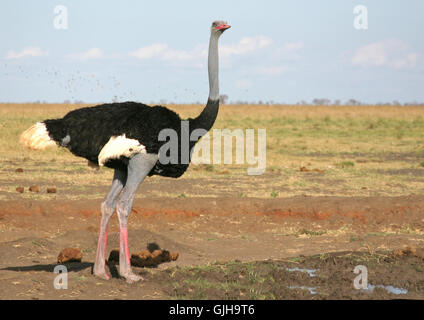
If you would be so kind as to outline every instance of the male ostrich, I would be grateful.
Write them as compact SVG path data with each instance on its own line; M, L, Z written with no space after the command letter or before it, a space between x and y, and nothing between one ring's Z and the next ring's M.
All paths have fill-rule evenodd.
M21 144L32 149L43 149L49 146L59 145L68 148L74 155L86 158L92 163L115 169L111 188L101 205L101 219L96 258L93 271L96 276L106 279L110 278L105 269L105 253L106 249L108 222L116 207L119 222L120 237L119 274L129 282L139 281L141 277L134 274L131 269L128 242L128 218L131 211L133 200L139 185L148 176L157 175L178 178L186 171L190 161L181 161L182 152L190 152L189 156L185 155L184 159L190 159L191 151L195 143L190 141L188 150L183 151L179 142L179 163L161 163L159 156L159 148L167 142L158 140L158 136L162 129L173 129L179 136L177 140L181 141L181 120L178 114L162 106L151 107L144 104L132 102L122 102L78 109L70 112L61 119L51 119L36 123L21 135ZM212 23L208 54L209 96L206 106L199 116L193 119L188 119L189 130L202 129L206 132L210 130L216 119L219 107L218 52L218 40L222 33L230 27L225 21L216 21Z

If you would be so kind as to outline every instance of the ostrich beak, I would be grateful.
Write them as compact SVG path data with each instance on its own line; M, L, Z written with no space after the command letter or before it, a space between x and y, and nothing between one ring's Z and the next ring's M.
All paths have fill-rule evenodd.
M222 24L218 26L215 28L218 30L225 30L230 28L231 26L226 24Z

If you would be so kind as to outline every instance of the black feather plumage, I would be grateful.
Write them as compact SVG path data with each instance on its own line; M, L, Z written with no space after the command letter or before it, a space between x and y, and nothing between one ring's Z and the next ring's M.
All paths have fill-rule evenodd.
M141 103L131 102L122 103L104 104L97 106L78 109L70 112L61 119L52 119L44 121L50 137L62 146L67 148L75 155L85 158L94 163L98 164L98 156L103 147L112 136L118 136L125 134L127 138L137 140L146 147L146 152L158 154L160 147L168 141L158 141L159 132L163 129L173 129L178 134L179 142L179 164L163 164L158 161L156 165L148 175L158 175L170 177L180 177L186 170L189 164L181 162L181 119L177 113L162 106L149 106ZM196 128L204 128L208 131L216 117L216 112L206 116L204 112L202 117L188 120L193 126L190 131ZM111 168L125 168L128 163L128 158L122 157L118 159L110 160L104 165ZM218 103L209 101L205 109L210 108L218 109ZM190 151L194 146L197 141L190 141Z

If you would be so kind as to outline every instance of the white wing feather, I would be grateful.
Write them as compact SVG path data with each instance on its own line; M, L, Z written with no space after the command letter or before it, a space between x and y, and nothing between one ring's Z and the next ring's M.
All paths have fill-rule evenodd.
M138 153L146 153L146 149L144 145L141 144L138 140L126 138L125 134L119 136L112 136L109 140L104 146L100 152L98 156L98 162L100 166L104 166L107 161L111 159L118 159L122 156L130 158L134 155Z

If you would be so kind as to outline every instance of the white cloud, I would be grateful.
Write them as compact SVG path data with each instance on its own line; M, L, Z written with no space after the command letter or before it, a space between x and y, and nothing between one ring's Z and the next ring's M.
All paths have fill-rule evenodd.
M401 41L396 39L390 39L366 45L358 49L353 56L351 61L353 65L364 67L389 67L398 69L403 68L411 68L416 66L420 55L411 51L408 45Z
M131 53L131 55L137 58L142 59L149 59L155 57L157 57L163 53L167 50L168 50L168 45L159 43L158 43L145 47L141 48Z
M91 59L99 59L104 57L104 54L102 50L98 48L92 48L85 52L81 53L76 53L67 55L67 57L72 59L79 60L83 61Z
M245 37L241 39L238 43L231 45L222 45L220 48L220 55L224 57L228 57L234 55L244 55L258 50L270 46L273 42L273 40L265 36L257 36L255 37Z
M156 43L143 47L130 53L131 56L144 60L149 59L155 59L180 62L185 61L195 62L197 64L207 56L208 49L206 44L200 44L189 50L178 50L171 48L166 44L160 43ZM263 36L258 36L256 37L243 37L238 43L230 45L221 45L219 48L220 57L226 58L237 55L244 55L269 46L273 42L270 38Z
M279 75L286 71L287 69L287 67L283 66L276 66L272 67L257 67L254 72L257 74L264 75L272 76L275 75Z
M5 59L18 59L26 57L37 57L49 55L47 51L43 51L41 48L37 47L26 47L28 48L24 48L21 52L9 51L6 56Z
M287 42L285 43L281 46L275 49L274 53L277 57L282 58L286 60L297 60L301 59L301 54L300 56L301 51L304 47L304 43L301 41L297 41L299 42Z
M303 48L304 46L303 42L299 41L300 42L289 42L284 44L282 48L282 50L288 52L297 51Z
M185 61L196 58L200 56L200 52L198 51L197 47L190 51L180 50L176 50L171 48L166 44L157 43L141 48L129 54L139 59L147 59L156 58L162 60Z

